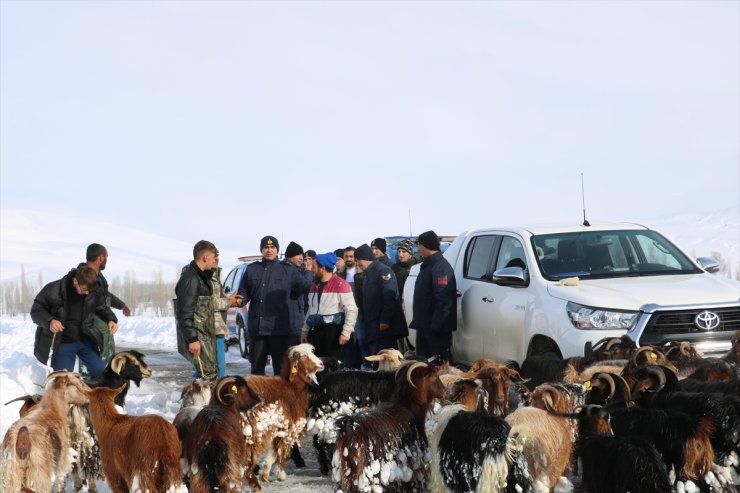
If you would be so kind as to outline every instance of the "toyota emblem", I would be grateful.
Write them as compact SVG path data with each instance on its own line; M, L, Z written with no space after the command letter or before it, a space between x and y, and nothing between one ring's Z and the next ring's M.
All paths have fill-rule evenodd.
M694 319L694 323L699 329L707 331L712 330L718 327L720 323L720 317L716 313L708 311L703 311L698 314Z

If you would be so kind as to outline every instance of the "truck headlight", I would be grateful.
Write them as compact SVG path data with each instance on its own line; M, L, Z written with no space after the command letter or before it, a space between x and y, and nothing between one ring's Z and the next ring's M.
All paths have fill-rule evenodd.
M639 316L639 312L633 312L610 310L599 308L590 307L571 302L569 302L566 307L568 315L575 328L582 329L613 329L630 330L635 324Z

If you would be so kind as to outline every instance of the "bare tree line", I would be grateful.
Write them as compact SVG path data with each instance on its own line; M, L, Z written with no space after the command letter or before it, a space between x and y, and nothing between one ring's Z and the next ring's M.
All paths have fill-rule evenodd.
M155 272L151 281L137 281L135 272L131 270L125 272L123 278L117 276L109 280L109 292L121 299L128 305L134 316L148 313L158 316L173 316L172 301L176 284L181 269L176 269L175 280L165 281L161 265ZM40 272L36 279L29 279L25 271L25 267L21 264L21 273L18 279L4 281L0 283L0 314L5 315L28 317L34 298L46 283Z
M148 313L158 316L174 316L172 303L175 287L180 274L180 268L176 269L174 280L165 281L161 265L154 273L153 280L149 281L137 281L135 272L131 270L126 271L122 279L118 275L109 281L109 291L127 303L133 315L140 315ZM28 279L25 271L25 267L21 264L21 273L19 279L4 281L0 283L0 314L15 316L20 315L25 319L29 314L33 299L45 284L41 272L35 280ZM740 281L740 264L733 267L728 260L723 258L719 252L712 252L712 256L720 263L719 275Z

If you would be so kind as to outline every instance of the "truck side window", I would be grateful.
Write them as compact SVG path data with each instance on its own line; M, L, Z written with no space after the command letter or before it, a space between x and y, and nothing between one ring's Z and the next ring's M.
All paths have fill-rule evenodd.
M464 274L466 278L470 278L482 280L490 280L490 270L491 256L496 240L496 235L489 235L485 236L478 236L469 244L466 256L466 261Z
M519 240L510 236L504 236L502 239L496 264L494 271L507 267L511 267L516 266L526 270L527 266L526 265L523 246Z

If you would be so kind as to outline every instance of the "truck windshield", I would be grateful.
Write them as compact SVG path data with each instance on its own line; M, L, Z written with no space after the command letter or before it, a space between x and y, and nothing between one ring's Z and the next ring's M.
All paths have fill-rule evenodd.
M531 241L537 256L539 268L545 278L553 280L576 276L580 278L599 278L698 273L703 272L673 244L655 231L645 230L616 230L575 233L564 233L532 236Z

